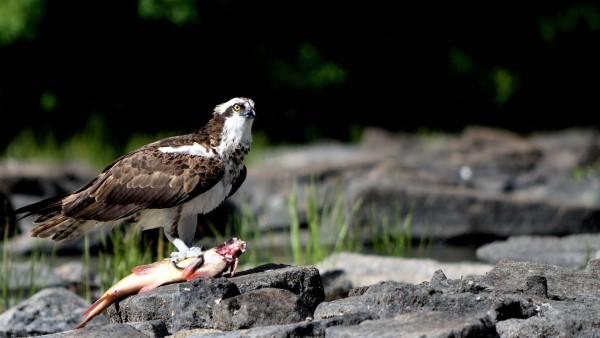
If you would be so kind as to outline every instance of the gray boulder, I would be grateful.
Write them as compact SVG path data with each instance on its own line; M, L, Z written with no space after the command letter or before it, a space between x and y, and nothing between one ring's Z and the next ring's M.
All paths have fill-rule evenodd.
M70 330L78 324L82 319L81 315L89 305L87 301L62 287L45 288L28 299L0 314L0 335L11 336L33 336L61 332ZM108 319L101 315L92 319L88 324L91 327L108 323Z

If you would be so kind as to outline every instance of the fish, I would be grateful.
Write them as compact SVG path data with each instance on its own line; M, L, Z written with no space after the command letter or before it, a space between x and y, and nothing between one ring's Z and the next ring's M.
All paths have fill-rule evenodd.
M218 246L204 251L197 257L191 257L175 263L169 258L149 264L134 267L131 274L125 277L111 287L81 315L86 318L72 329L79 329L83 327L93 318L99 314L111 304L132 294L141 294L166 284L188 281L189 282L199 278L205 279L220 276L229 269L231 278L237 272L239 257L246 249L246 242L234 237Z

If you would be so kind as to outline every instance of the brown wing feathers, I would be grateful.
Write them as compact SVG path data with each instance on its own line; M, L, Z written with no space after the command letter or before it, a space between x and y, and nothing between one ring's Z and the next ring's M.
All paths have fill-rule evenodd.
M27 212L25 216L40 215L36 222L43 221L49 222L42 228L38 227L37 233L43 233L50 228L66 221L66 216L84 220L111 221L130 216L140 210L147 208L172 207L188 200L209 189L221 179L225 168L218 159L171 153L166 154L156 151L151 146L147 146L122 158L106 168L96 179L80 190L72 194L48 199L17 210L18 213Z

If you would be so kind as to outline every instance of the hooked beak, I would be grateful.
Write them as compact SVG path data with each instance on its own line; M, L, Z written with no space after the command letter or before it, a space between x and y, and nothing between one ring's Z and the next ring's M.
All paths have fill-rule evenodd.
M249 109L243 113L242 116L243 116L250 119L254 119L255 117L255 110L253 109Z

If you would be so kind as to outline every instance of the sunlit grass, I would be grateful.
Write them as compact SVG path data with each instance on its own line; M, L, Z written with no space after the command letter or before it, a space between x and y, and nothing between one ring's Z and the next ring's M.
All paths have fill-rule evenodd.
M136 227L116 227L109 231L107 236L102 237L102 245L103 249L98 254L98 272L100 276L100 283L101 291L103 292L126 276L132 273L132 268L138 265L147 264L163 258L155 254L164 243L150 245L144 242L140 229ZM164 247L159 250L164 253Z
M390 221L388 216L384 215L381 221L381 225L377 227L370 227L371 232L372 246L375 254L394 256L405 256L412 246L412 238L410 229L411 219L410 213L403 218L396 212L394 221ZM373 208L373 214L377 214L377 210Z
M0 312L10 307L10 302L9 298L10 294L8 276L12 275L11 274L11 265L12 257L9 257L8 252L6 245L2 245L2 254L0 264L0 294L2 301L0 305ZM9 238L8 235L9 230L8 227L4 227L3 243L8 243Z
M75 157L80 163L85 163L100 169L103 168L117 157L118 152L117 147L111 140L110 134L104 120L98 115L92 115L84 129L61 143L57 141L56 136L51 132L36 133L30 129L25 129L21 131L13 141L9 143L2 155L4 158L59 162L71 161Z

